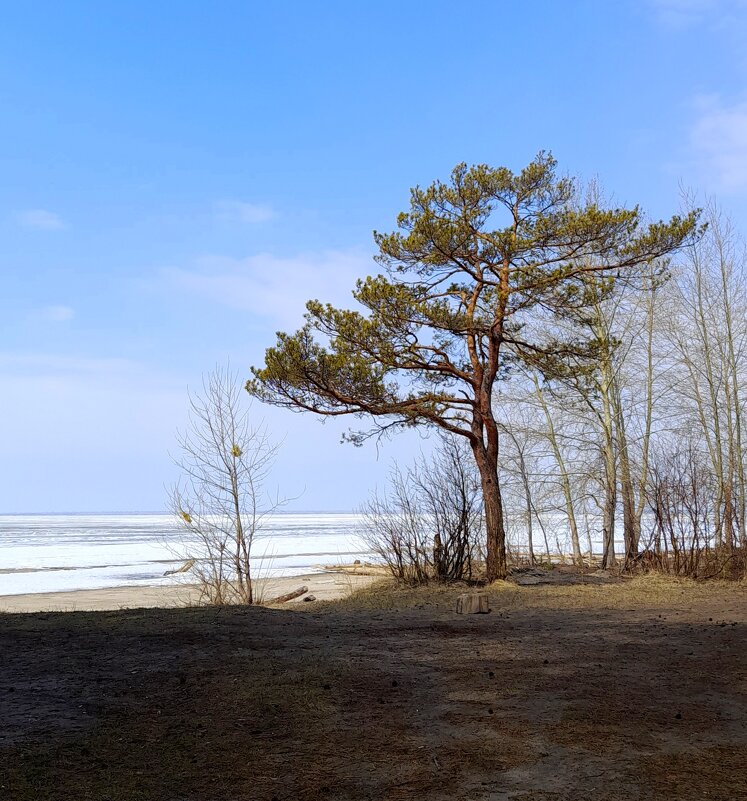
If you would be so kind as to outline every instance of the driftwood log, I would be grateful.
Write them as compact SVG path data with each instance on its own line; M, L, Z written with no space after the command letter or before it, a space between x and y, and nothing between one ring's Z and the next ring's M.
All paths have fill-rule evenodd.
M490 611L489 606L489 602L487 594L483 593L469 593L458 596L455 611L459 614L466 614L487 613Z
M308 586L302 586L292 591L272 599L267 602L269 604L278 604L287 602L308 592Z
M195 564L196 560L195 559L191 559L186 562L180 567L172 570L165 571L163 575L165 576L188 572Z

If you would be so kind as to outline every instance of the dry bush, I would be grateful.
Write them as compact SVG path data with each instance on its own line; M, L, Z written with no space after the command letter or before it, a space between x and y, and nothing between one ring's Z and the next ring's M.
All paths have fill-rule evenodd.
M651 467L647 500L654 520L647 546L635 559L630 567L641 572L660 572L695 578L742 578L747 572L747 549L736 547L732 538L724 539L720 526L723 519L718 503L716 481L706 462L692 444L682 448L658 453Z
M381 558L397 580L410 584L423 584L433 579L450 581L472 579L475 561L479 559L483 530L482 499L480 482L466 447L455 439L443 436L430 459L422 456L413 466L404 471L395 465L390 474L388 490L383 494L374 493L361 509L364 520L364 538L369 548Z

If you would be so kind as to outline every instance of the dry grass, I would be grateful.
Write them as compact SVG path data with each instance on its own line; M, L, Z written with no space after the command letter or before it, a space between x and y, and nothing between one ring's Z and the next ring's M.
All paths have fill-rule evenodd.
M747 602L747 581L716 581L704 582L658 574L645 574L605 584L584 583L532 586L522 586L510 581L497 581L486 587L476 587L463 583L443 584L433 583L418 587L411 587L386 580L351 593L347 598L325 603L323 607L332 610L365 611L428 608L443 610L453 608L458 595L477 590L488 592L493 607L512 609L520 608L549 609L612 609L641 608L664 605L693 606L702 602L720 598L742 602Z
M434 583L415 587L397 583L392 578L386 578L367 587L349 593L343 598L326 602L318 607L328 611L370 611L433 607L439 608L450 605L458 594L468 590L467 585L459 583L449 584Z

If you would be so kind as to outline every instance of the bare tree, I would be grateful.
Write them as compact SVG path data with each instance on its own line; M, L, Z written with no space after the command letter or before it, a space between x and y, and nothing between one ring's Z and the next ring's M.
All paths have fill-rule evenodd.
M556 465L559 479L563 494L564 508L567 516L574 561L577 565L583 564L571 482L567 465L560 446L555 424L553 417L542 389L539 377L534 371L531 375L533 383L535 396L541 407L545 421L545 429L544 433L551 448Z
M180 453L174 460L182 473L181 481L171 490L170 507L185 531L186 556L193 560L203 601L213 604L251 604L257 600L252 581L251 559L253 543L265 517L282 505L283 501L265 494L265 484L280 446L271 440L263 423L253 424L243 391L243 384L229 367L218 367L203 379L201 391L190 396L190 417L187 429L177 435Z
M747 544L745 534L746 498L743 420L746 397L743 389L747 366L747 285L743 268L747 261L743 244L731 225L714 204L707 206L708 229L705 236L686 250L685 262L675 274L671 298L672 313L667 320L667 332L674 351L674 373L677 380L670 393L670 402L679 413L678 426L681 431L698 431L700 448L707 454L715 480L714 529L717 543L731 549L738 543Z
M536 511L532 491L532 478L528 465L528 459L529 437L517 427L501 426L501 430L507 435L513 451L514 470L520 483L523 512L522 517L524 521L529 560L531 565L535 565L534 538L534 528L533 524ZM510 492L509 490L504 508L509 519L510 517ZM503 471L506 472L506 450L504 447L503 458ZM507 489L510 489L510 482L506 480ZM506 527L510 531L511 525Z

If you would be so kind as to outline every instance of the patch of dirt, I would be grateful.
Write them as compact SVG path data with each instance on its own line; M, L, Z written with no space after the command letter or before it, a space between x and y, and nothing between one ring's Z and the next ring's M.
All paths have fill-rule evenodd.
M624 579L615 571L598 569L591 571L583 571L570 566L562 566L549 569L534 567L522 567L514 568L510 571L508 580L520 586L555 585L581 585L586 584L595 585L621 583Z
M720 586L709 590L670 585L642 595L638 583L596 587L490 587L492 614L457 617L452 610L459 588L400 591L379 590L344 603L287 609L156 609L119 612L0 616L0 793L2 801L274 801L425 799L436 801L601 801L651 799L731 801L747 795L744 761L747 736L747 586Z

